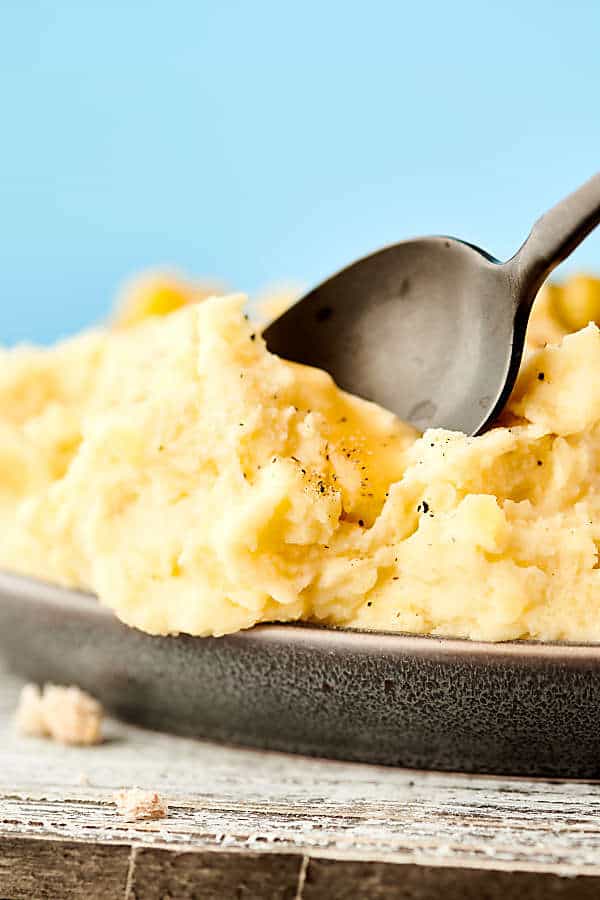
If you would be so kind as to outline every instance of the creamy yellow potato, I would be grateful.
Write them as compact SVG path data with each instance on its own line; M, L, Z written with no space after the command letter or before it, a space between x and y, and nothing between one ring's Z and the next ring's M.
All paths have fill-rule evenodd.
M264 621L308 620L363 629L456 635L497 641L514 638L600 640L600 571L597 566L600 531L600 333L594 324L531 352L501 425L478 438L434 429L420 436L385 410L340 391L326 374L273 357L242 312L242 297L226 296L186 305L164 318L154 317L120 329L90 333L49 349L18 348L0 354L0 567L91 590L125 622L152 633L224 634Z

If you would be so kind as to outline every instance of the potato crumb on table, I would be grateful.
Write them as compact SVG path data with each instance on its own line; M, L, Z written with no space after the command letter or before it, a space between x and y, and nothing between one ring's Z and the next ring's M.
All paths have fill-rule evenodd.
M27 684L22 689L16 713L16 726L19 733L27 736L46 737L67 745L91 745L100 743L102 739L102 723L104 711L100 703L86 693L75 686L67 687L48 684L41 689L35 684Z
M115 793L114 797L118 813L123 817L129 820L154 819L165 818L168 814L168 807L165 801L155 792L133 788L119 791Z

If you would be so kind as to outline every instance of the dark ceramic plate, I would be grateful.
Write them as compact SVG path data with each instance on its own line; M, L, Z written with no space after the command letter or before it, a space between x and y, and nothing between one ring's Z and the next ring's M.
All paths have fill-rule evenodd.
M600 645L539 644L530 642L494 644L408 635L370 634L295 625L268 625L223 638L153 637L125 626L90 596L7 574L0 574L0 652L15 672L37 682L75 683L93 694L118 716L153 728L257 747L374 763L470 772L588 778L600 778Z

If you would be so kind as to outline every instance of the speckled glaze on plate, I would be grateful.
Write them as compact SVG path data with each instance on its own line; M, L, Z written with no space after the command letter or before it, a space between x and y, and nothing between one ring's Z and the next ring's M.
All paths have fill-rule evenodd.
M469 772L587 778L600 778L600 645L543 644L530 642L495 644L409 635L369 634L297 625L266 625L223 638L153 637L124 625L90 596L7 574L0 574L0 652L12 670L31 681L76 684L96 695L115 715L152 728L250 746L373 763Z

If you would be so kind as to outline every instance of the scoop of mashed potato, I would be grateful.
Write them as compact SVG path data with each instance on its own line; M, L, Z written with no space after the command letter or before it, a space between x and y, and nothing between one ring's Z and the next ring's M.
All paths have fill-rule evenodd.
M165 317L136 322L128 328L88 334L49 349L19 348L0 355L0 567L95 592L124 622L154 634L222 635L265 621L305 620L349 628L453 635L497 641L514 638L600 640L600 333L594 323L530 354L500 425L477 438L437 429L420 436L386 410L340 391L326 373L290 363L270 354L243 312L243 297L225 296L187 305Z

